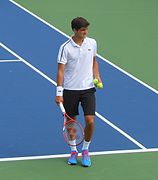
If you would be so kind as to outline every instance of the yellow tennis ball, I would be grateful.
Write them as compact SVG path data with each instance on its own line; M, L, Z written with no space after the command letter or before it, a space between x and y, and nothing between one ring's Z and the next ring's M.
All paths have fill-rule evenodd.
M98 84L97 82L97 87L98 89L102 89L103 87L103 83L99 82Z
M96 87L98 83L98 79L95 78L93 81L93 82Z

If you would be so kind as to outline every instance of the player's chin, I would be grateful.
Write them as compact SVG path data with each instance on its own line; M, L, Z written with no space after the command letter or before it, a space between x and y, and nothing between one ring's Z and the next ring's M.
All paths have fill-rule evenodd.
M83 39L86 38L87 34L83 34L82 37Z

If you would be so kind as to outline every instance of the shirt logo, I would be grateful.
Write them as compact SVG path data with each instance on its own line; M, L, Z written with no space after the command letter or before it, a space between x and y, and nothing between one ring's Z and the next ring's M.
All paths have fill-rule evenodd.
M88 49L88 51L91 51L91 49Z

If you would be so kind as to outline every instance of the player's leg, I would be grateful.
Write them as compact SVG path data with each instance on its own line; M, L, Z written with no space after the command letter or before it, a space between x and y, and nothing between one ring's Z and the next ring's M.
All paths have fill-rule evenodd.
M90 115L85 115L85 140L83 141L82 152L82 164L84 167L88 167L91 166L91 160L89 154L89 148L91 141L94 129L94 117L96 116Z
M64 100L63 104L67 113L71 118L76 119L76 115L80 114L78 113L79 99L77 93L74 91L68 90L64 90L63 94L63 98ZM70 146L71 151L70 156L68 160L68 164L72 165L76 165L77 163L78 151L76 146L74 145L75 146ZM70 144L76 144L75 140L69 140L71 141Z
M85 127L85 131L84 129L85 135L85 141L89 142L90 141L91 141L94 129L94 120L95 116L91 115L86 115L85 118L85 125L86 123Z
M94 120L95 116L93 115L87 115L83 116L85 117L85 131L84 129L85 135L85 141L90 142L91 141L94 129Z
M89 150L89 148L93 134L94 128L95 109L96 108L95 95L95 90L93 87L92 89L86 90L83 92L81 100L81 104L84 112L85 122L85 138L83 143L82 152L82 165L87 167L91 165L91 162L90 157L88 152Z

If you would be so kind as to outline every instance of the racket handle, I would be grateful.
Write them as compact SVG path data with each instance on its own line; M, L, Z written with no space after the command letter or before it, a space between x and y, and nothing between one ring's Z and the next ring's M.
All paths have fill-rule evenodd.
M65 113L65 109L63 105L63 103L59 103L59 106L63 114Z

